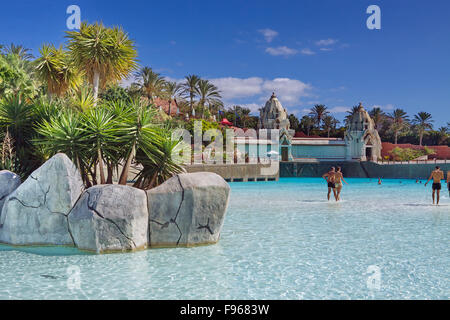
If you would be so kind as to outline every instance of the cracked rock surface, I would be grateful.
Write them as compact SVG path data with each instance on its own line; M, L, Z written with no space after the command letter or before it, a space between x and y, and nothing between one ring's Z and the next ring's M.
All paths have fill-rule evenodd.
M57 154L32 173L28 179L6 198L0 219L0 242L16 245L74 245L68 229L67 215L83 191L83 185L81 177L75 166L65 154Z
M230 187L222 177L214 173L198 172L200 173L180 174L170 179L160 186L151 190L147 191L149 214L149 247L164 247L191 246L217 243L219 239L229 201Z
M68 216L69 225L69 229L75 244L78 248L99 253L105 252L124 251L146 248L148 241L148 214L146 193L142 190L122 185L100 185L87 189Z
M1 215L1 211L2 209L7 196L11 194L12 192L18 188L21 182L21 180L19 176L9 171L5 170L1 171L0 172L0 217Z

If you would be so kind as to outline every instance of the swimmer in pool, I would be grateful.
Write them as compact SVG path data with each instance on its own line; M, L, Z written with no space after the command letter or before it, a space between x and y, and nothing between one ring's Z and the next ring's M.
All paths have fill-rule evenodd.
M444 178L444 174L443 171L441 171L439 166L436 166L436 168L431 174L429 178L425 184L426 187L428 183L433 178L432 193L433 204L435 204L435 195L437 192L437 205L439 204L440 196L441 184L441 180L445 179Z
M336 196L336 201L340 201L340 194L342 190L343 186L343 182L344 182L348 185L343 176L342 170L341 167L338 167L336 172L335 175Z
M382 183L382 181L380 177L378 180L378 185L381 185Z
M335 199L337 199L335 181L335 174L336 172L335 167L332 167L329 172L325 173L322 177L323 178L327 181L328 187L328 192L327 196L329 202L330 199L331 191L333 190L334 195Z

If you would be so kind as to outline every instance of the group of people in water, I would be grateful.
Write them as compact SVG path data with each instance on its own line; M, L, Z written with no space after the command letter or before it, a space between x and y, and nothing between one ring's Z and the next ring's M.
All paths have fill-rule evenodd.
M345 180L342 171L342 167L331 167L330 171L324 174L322 177L327 182L328 188L328 192L327 197L329 202L331 196L331 192L333 192L336 201L340 201L340 197L343 186L343 183L349 184ZM445 179L444 173L439 166L436 166L435 170L433 170L429 178L425 184L425 187L433 179L432 194L433 204L439 204L440 198L440 191L442 187L441 181ZM450 169L447 173L447 177L446 182L450 197ZM381 185L381 178L378 179L378 184Z
M332 190L336 201L340 201L340 196L343 186L343 182L347 184L348 184L345 180L343 176L342 169L341 167L336 167L338 168L332 167L330 171L326 173L322 176L327 182L328 186L328 200L330 200Z

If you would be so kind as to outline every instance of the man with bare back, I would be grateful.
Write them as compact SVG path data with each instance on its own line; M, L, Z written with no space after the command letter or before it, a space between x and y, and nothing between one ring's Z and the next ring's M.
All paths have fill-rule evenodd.
M348 184L346 180L344 179L341 167L338 167L336 172L335 175L336 196L336 201L340 201L340 195L343 187L343 183L344 181L347 185Z
M449 198L450 196L450 169L447 173L447 180L446 180L449 193Z
M437 205L439 204L440 196L441 184L441 180L445 179L444 178L444 174L443 171L441 171L439 166L436 166L436 168L431 174L429 178L425 184L426 187L428 183L433 178L432 193L433 204L435 204L435 195L437 191Z
M323 178L327 181L328 187L328 192L327 197L329 202L330 198L331 192L333 189L334 196L336 200L337 198L335 182L335 176L336 170L335 172L335 167L332 167L330 171L324 174L322 177Z

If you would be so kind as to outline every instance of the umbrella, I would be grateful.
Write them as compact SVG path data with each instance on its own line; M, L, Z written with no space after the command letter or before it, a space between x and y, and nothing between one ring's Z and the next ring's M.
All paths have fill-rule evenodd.
M222 126L223 125L231 126L232 124L230 121L225 118L221 121Z

